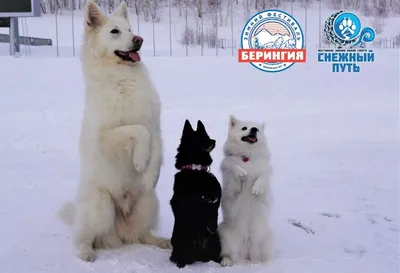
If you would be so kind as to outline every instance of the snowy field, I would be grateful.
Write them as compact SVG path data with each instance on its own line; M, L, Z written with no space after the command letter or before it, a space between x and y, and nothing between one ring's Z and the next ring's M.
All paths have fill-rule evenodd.
M185 272L336 273L393 273L398 271L398 180L398 87L399 83L398 52L387 50L376 52L376 63L362 66L362 73L331 73L329 65L318 64L311 56L306 64L296 64L286 72L271 75L260 72L247 64L237 64L235 58L143 58L149 67L163 102L162 125L166 160L157 190L161 205L161 224L157 234L171 236L173 224L173 216L168 203L172 195L175 153L185 118L194 122L201 118L212 137L216 138L217 146L213 154L214 159L213 172L221 179L218 165L222 158L222 146L226 136L228 115L232 113L241 118L267 121L267 131L275 174L273 181L274 202L272 223L277 239L278 256L275 262L265 265L236 265L232 268L225 269L214 263L194 265L181 270ZM55 272L70 273L93 272L175 272L176 267L168 261L170 251L139 245L111 251L101 251L98 260L91 265L77 259L71 243L71 231L57 219L56 212L62 202L73 199L77 186L79 169L77 149L83 102L83 84L78 59L18 59L3 57L0 61L1 86L0 115L0 177L3 187L0 209L4 237L0 251L1 272L8 273ZM385 75L376 75L385 70Z
M165 159L157 189L160 202L160 226L156 234L170 237L173 226L173 215L169 205L175 172L174 159L185 119L189 119L192 123L202 120L212 138L217 139L217 147L212 153L214 161L212 172L221 180L219 164L222 159L222 147L227 135L228 115L233 114L242 119L265 121L274 170L272 186L274 201L271 222L276 237L277 259L267 264L237 264L230 268L223 268L214 262L189 266L179 271L198 273L220 272L253 273L399 273L399 121L399 102L400 54L398 50L375 50L375 63L361 64L361 73L332 73L331 64L318 63L316 57L316 31L318 24L309 24L309 30L312 43L307 50L307 63L297 64L285 72L270 74L258 71L249 64L238 64L236 57L229 57L230 51L222 57L213 57L214 51L203 57L183 57L185 50L179 43L172 45L180 57L152 57L152 45L146 44L143 60L148 66L163 102L162 123ZM93 263L86 263L76 258L71 237L72 231L58 220L56 213L64 201L73 200L77 189L79 173L78 142L81 118L83 113L83 81L78 58L72 58L67 16L59 21L62 35L60 39L62 58L55 58L55 48L33 48L31 57L12 58L4 56L0 57L0 182L3 186L0 201L1 230L4 237L0 249L0 273L87 273L165 273L178 271L176 266L169 262L170 251L139 245L113 250L99 251L98 259ZM53 17L34 18L29 24L33 36L54 38ZM78 16L76 37L77 55L81 34L81 20ZM169 39L158 49L163 55L169 55Z

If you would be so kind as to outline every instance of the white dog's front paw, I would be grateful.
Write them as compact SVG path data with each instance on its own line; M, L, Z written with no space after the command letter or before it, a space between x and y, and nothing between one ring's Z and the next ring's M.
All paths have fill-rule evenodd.
M228 257L223 257L222 261L220 262L221 266L225 266L223 267L229 266L229 267L233 265L233 261Z
M159 248L166 249L172 249L172 245L170 239L160 238L159 239L157 243L157 245Z
M136 171L139 172L143 172L145 169L150 157L150 150L148 146L149 145L138 144L134 147L133 156L133 165Z
M156 183L154 176L150 176L147 172L143 174L142 181L145 191L150 191L154 189L155 181Z
M94 262L96 258L96 254L94 250L92 249L88 249L88 248L81 251L80 252L78 256L80 259L86 262Z
M253 184L252 190L252 194L257 195L259 195L263 193L264 191L264 187L256 184L254 186Z
M240 178L244 178L245 177L248 175L247 171L242 168L238 166L234 166L236 176Z

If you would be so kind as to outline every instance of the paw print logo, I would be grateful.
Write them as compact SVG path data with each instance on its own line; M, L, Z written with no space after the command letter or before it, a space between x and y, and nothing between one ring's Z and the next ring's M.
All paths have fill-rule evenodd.
M353 24L352 20L349 18L344 18L339 25L339 29L341 30L341 34L345 37L346 37L346 40L350 40L351 38L351 36L353 36L355 31L357 28L355 24Z
M333 24L334 29L334 33L337 37L338 38L343 41L348 41L353 40L359 35L361 28L361 24L359 18L355 15L353 13L343 12L336 18Z
M375 38L375 30L370 27L364 27L362 28L360 20L355 14L341 10L333 14L326 19L323 31L325 36L326 40L332 43L335 47L339 48L345 48L364 47L365 43L372 42Z

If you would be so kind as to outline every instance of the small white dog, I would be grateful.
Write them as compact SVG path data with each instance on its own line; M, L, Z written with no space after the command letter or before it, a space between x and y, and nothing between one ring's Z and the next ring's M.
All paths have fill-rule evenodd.
M96 256L94 248L114 248L124 244L141 243L153 245L163 248L171 248L170 240L154 236L151 231L156 226L158 215L158 201L155 191L159 176L163 158L160 124L161 104L158 94L152 83L145 66L141 61L139 53L143 40L140 36L133 34L128 18L128 10L125 2L121 2L114 14L108 18L92 0L88 0L85 7L84 15L85 25L81 59L86 88L85 97L85 106L80 139L80 183L75 204L68 203L58 212L66 224L74 224L75 230L74 241L79 252L79 257L85 261L94 261Z
M221 164L223 187L221 200L222 204L223 220L218 229L221 238L222 256L221 266L228 266L245 259L262 262L272 258L273 254L273 236L268 224L269 210L271 199L269 185L272 168L269 162L270 156L264 131L264 124L241 121L231 115L229 125L228 138L224 146L224 158Z

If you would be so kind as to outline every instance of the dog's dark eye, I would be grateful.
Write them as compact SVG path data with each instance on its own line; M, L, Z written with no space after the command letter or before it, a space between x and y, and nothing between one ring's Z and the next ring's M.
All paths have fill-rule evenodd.
M113 29L109 32L113 34L118 34L119 32L119 30L117 29Z
M242 129L243 131L247 130L247 127L243 127Z

